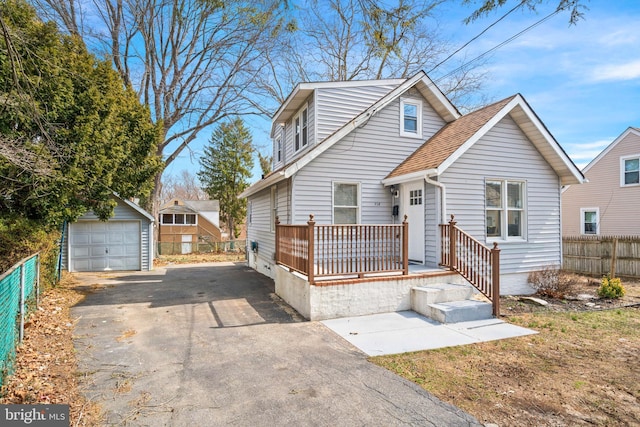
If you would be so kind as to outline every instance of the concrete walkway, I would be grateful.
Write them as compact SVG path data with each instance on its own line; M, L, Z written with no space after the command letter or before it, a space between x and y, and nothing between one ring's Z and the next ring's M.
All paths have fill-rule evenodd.
M273 282L242 264L221 263L166 267L150 272L90 274L76 274L88 296L71 311L75 319L75 343L81 371L80 382L86 396L102 405L106 413L104 425L151 426L212 426L225 425L248 426L480 426L477 420L455 407L441 401L419 387L367 361L365 355L321 323L303 321L273 293Z
M533 334L538 332L504 322L498 319L492 319L446 324L441 324L411 311L400 312L327 320L321 322L369 356L376 356L426 350L516 337Z

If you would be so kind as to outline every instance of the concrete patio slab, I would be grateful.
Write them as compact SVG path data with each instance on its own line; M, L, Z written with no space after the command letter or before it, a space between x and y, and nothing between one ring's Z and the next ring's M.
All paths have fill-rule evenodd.
M327 320L320 322L369 356L376 356L426 350L516 337L534 334L538 332L504 322L498 319L492 319L446 324L441 324L414 312L408 311Z

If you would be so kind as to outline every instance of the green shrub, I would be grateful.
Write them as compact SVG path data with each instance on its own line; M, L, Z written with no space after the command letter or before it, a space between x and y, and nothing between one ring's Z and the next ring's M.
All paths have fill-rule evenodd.
M40 275L42 289L52 286L55 281L59 244L60 232L51 227L43 225L39 222L15 216L0 217L0 275L19 261L40 251L41 270Z
M597 292L600 297L603 298L615 299L623 297L625 295L626 291L621 282L621 278L612 278L605 276L602 280L599 288Z

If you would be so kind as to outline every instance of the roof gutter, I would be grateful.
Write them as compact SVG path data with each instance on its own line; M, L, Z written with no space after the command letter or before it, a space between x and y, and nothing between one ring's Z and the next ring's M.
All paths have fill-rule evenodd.
M424 181L439 188L441 192L441 224L446 222L446 188L444 184L438 181L433 180L428 174L424 174ZM431 175L437 176L437 172Z

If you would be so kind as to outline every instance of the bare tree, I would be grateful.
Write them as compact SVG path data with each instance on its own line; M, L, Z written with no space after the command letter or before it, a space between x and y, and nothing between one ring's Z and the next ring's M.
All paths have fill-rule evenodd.
M164 174L162 181L161 201L160 204L163 204L173 199L190 200L209 200L209 197L202 189L196 175L191 173L189 170L184 169L176 175L172 175Z
M273 97L282 102L294 86L301 81L335 81L410 77L420 70L432 71L453 48L439 32L438 22L432 13L444 0L398 0L384 3L374 0L309 0L295 12L296 26L292 30L280 34L278 52L271 51L262 58L273 73L258 76L256 83L268 89ZM446 76L437 83L454 103L463 102L462 109L474 107L471 94L478 95L486 76L479 69L485 64L478 62L462 68L461 61L448 60L447 67L440 67L431 77Z
M273 39L282 27L282 20L279 14L284 7L278 0L224 2L219 0L94 0L91 10L82 9L89 3L79 0L33 0L37 5L71 33L80 35L88 45L94 45L97 39L104 55L111 58L114 66L125 82L137 91L142 102L149 106L154 120L164 126L157 153L163 157L165 167L174 161L204 129L221 121L229 115L258 114L264 111L262 103L263 93L252 82L262 71L264 63L261 59L264 51L274 45ZM161 192L161 172L155 176L152 213L157 216ZM87 29L77 20L90 14L98 19L99 24Z

